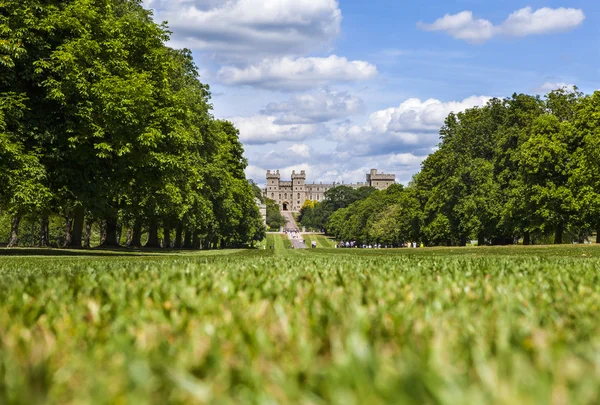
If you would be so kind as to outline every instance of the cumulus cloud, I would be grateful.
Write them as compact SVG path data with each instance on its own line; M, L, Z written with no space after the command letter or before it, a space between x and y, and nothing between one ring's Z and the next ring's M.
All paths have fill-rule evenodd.
M387 166L403 166L416 167L420 166L427 156L416 156L411 153L402 153L398 154L393 154L387 157Z
M439 137L439 130L448 114L460 112L473 107L485 105L491 98L486 96L473 96L460 101L443 102L435 99L421 100L416 98L408 99L396 107L378 111L371 114L366 125L362 126L347 124L338 126L333 133L334 138L339 142L337 150L366 155L379 153L400 152L421 153L428 154L438 141Z
M146 0L145 5L153 9L157 21L168 21L169 26L174 33L173 40L177 45L208 53L221 61L244 62L250 59L258 60L266 58L303 55L316 49L327 47L339 34L342 16L337 0Z
M435 99L430 99L423 101L417 98L412 98L405 101L397 107L379 111L372 114L367 125L368 129L377 133L396 132L423 132L438 131L443 124L446 117L452 112L460 112L470 108L486 104L492 98L485 96L473 96L460 101L443 102Z
M315 124L279 125L275 123L276 117L272 116L259 115L248 117L234 117L230 119L240 131L240 139L245 145L274 143L282 141L301 141L320 134L325 134L329 131L323 125Z
M336 119L345 118L352 115L363 113L365 109L363 100L346 92L336 92L325 89L315 93L297 95L285 102L273 103L269 103L261 113L268 115L274 115L278 116L276 124L291 124L310 123L327 122Z
M289 152L290 151L294 154L301 157L306 158L310 157L311 153L311 148L306 144L295 144L288 148Z
M438 19L432 24L428 24L420 22L418 24L419 28L429 31L442 31L446 32L456 39L460 39L475 43L485 42L494 36L495 28L490 21L483 19L474 19L472 11L464 11L453 15L447 14L443 17Z
M418 27L427 31L440 31L445 32L455 38L474 43L483 43L495 36L503 35L519 37L523 36L545 34L570 30L582 24L585 19L585 14L581 9L567 8L541 8L534 11L531 7L526 7L512 13L501 25L495 25L488 20L474 17L472 11L463 11L453 15L447 14L430 24L419 22Z
M512 13L502 25L502 32L507 35L520 36L525 36L535 34L543 34L570 30L578 26L584 21L585 17L584 13L581 9L565 8L560 8L554 9L546 7L533 11L531 7L527 7Z
M574 90L575 85L562 82L546 82L534 90L536 93L541 94L545 94L550 92L554 90L562 89L564 88L568 90Z
M324 87L332 83L337 83L361 81L372 79L378 74L376 66L364 61L350 61L343 57L332 55L326 58L318 57L269 59L257 64L242 68L228 66L221 68L218 74L218 79L223 83L229 85L244 85L269 89L282 90L298 90L319 87Z

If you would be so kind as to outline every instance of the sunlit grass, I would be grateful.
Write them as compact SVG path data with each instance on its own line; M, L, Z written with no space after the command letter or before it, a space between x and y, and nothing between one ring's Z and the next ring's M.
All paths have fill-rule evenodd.
M0 403L241 403L372 404L382 403L447 404L596 404L600 398L600 250L596 247L361 250L343 249L287 250L280 235L269 233L266 244L275 243L279 249L214 254L206 252L165 255L97 257L0 257Z

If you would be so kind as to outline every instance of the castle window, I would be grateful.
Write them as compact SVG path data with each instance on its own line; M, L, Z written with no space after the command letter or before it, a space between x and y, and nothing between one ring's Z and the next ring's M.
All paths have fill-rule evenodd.
M298 199L300 199L300 193L298 193Z
M274 198L274 193L271 194L272 198L273 200Z

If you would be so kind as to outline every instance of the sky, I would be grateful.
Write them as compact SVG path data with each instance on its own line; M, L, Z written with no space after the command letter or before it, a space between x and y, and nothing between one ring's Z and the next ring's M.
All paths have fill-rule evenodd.
M492 97L510 97L513 93L544 94L559 87L575 85L586 94L600 88L600 2L593 0L536 1L435 0L144 0L145 7L153 10L156 23L166 21L172 34L169 46L191 49L202 81L210 85L215 118L231 120L239 130L248 161L247 176L264 185L266 169L279 169L284 179L293 171L306 170L308 182L356 182L365 180L365 175L371 167L396 175L397 182L407 184L439 142L439 130L448 114L484 104Z

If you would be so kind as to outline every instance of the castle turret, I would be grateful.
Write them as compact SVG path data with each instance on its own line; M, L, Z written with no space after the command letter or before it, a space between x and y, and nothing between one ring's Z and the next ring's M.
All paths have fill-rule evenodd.
M265 190L265 197L275 200L279 202L280 198L279 196L280 188L280 175L279 170L273 171L267 170L266 176L267 184Z
M292 173L292 187L293 193L292 206L292 210L299 211L304 203L306 199L306 192L307 192L305 183L306 179L306 175L305 170L301 170L300 173L296 173L295 170Z
M369 174L366 175L366 181L368 185L375 188L379 190L383 190L387 189L390 185L395 184L395 175L391 174L377 173L377 169L371 169Z

